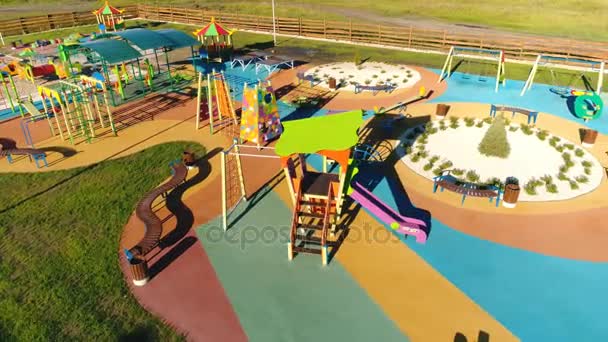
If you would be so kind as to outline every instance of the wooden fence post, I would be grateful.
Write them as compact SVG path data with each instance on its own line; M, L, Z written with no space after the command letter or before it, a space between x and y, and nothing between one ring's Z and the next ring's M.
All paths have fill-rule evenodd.
M408 44L408 48L411 48L412 44L412 37L413 31L413 27L414 26L410 25L409 30Z
M381 28L380 24L379 26L378 24L378 43L380 43L382 39Z
M445 47L446 43L446 39L447 31L445 30L443 30L443 36L442 47Z
M349 18L349 41L351 42L353 41L352 36L352 18Z
M298 19L298 36L302 36L302 18L301 15Z
M326 19L324 16L323 21L323 34L324 38L327 38L327 30Z

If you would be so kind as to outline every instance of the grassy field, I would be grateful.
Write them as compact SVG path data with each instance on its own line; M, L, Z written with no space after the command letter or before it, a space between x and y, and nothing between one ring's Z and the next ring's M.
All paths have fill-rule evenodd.
M522 32L598 40L608 39L608 2L604 0L571 1L557 0L487 0L483 1L473 0L444 0L428 1L406 0L380 0L371 2L367 0L302 0L295 2L284 0L275 0L277 15L337 18L350 15L360 18L365 18L365 13L376 16L396 17L420 20L438 20L443 22L475 25ZM110 2L118 6L136 3L183 6L193 6L198 5L202 7L267 15L271 14L270 1L254 2L239 0L175 0L155 1L115 0ZM0 10L4 17L13 17L18 15L40 13L54 9L63 10L74 8L81 10L91 9L101 5L102 1L75 2L74 0L32 0L25 2L18 0L0 1L7 10ZM336 8L341 10L341 14L337 14Z
M124 226L142 195L170 176L168 163L179 157L186 146L194 146L198 155L203 155L203 146L184 143L171 143L154 147L129 157L105 162L89 167L57 172L29 174L0 174L0 237L0 341L63 341L70 340L93 341L149 340L171 341L183 339L139 306L128 290L118 264L119 239Z

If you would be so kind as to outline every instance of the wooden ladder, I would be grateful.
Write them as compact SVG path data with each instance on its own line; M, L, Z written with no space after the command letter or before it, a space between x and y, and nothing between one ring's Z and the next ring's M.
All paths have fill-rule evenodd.
M336 202L333 192L333 188L330 184L328 191L327 200L304 200L300 188L297 194L288 244L288 259L292 260L295 254L304 253L321 255L323 265L327 265L329 256L328 249L333 243L327 241L327 236L331 226L332 214L335 213Z

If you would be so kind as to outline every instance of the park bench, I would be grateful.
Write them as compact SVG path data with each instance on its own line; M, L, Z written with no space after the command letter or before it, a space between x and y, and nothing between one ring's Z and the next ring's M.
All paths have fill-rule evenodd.
M516 107L497 105L492 104L490 111L490 117L496 117L497 112L512 112L512 119L516 113L522 114L527 116L527 122L529 125L532 120L535 125L536 123L539 112Z
M188 171L186 165L182 162L170 164L172 171L172 176L170 180L146 194L141 201L137 204L136 211L137 218L143 222L145 226L145 232L143 238L132 248L128 251L133 255L145 255L159 245L162 232L162 220L156 216L152 208L152 204L158 196L166 197L167 193L175 188L185 181Z
M383 91L389 93L390 93L396 88L395 85L391 84L383 84L371 86L367 85L362 85L358 83L356 84L355 85L355 94L360 93L363 91L371 91L374 96L379 93Z
M49 167L46 158L46 154L43 150L31 148L5 148L0 142L0 156L5 156L10 164L13 162L13 155L23 155L28 156L31 163L32 159L35 163L37 168L40 168L39 162L43 162L46 167Z
M449 170L440 175L433 178L434 183L433 188L433 194L439 188L441 192L445 189L462 195L461 205L463 204L467 196L489 198L490 202L495 198L495 204L498 208L502 191L497 186L484 184L478 184L467 182L463 182L449 174Z

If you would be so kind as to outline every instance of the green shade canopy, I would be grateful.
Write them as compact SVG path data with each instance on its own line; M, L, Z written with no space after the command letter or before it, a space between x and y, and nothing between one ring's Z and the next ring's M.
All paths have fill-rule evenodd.
M113 64L132 60L143 56L125 41L113 39L101 39L82 43L80 46L96 52L107 64Z
M357 143L359 138L357 132L363 121L363 112L361 109L342 113L291 121L283 122L284 131L276 145L276 153L280 156L288 156L298 153L315 153L321 150L327 150L340 151L351 148Z
M133 45L137 47L142 50L158 49L166 47L171 47L174 43L174 42L156 31L146 29L138 28L112 33L128 41Z
M175 49L188 47L195 46L199 44L198 40L187 34L181 31L173 29L163 29L154 31L172 42L172 45L168 47Z

